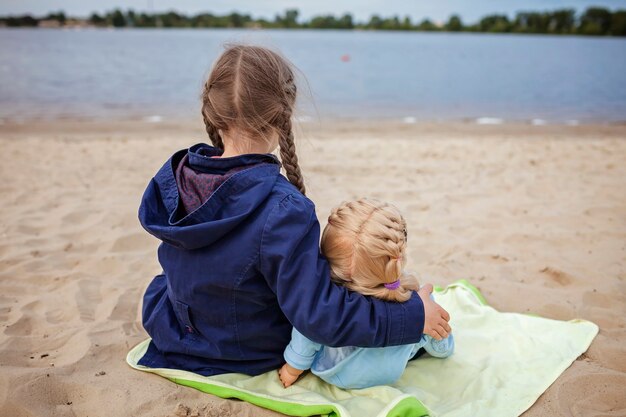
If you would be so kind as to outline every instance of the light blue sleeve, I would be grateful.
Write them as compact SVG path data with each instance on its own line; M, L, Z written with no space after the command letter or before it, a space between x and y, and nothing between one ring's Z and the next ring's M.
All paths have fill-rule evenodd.
M289 345L285 348L284 355L285 361L291 366L297 369L306 370L310 368L317 353L322 347L322 345L311 341L299 332L294 327L292 331L292 337Z

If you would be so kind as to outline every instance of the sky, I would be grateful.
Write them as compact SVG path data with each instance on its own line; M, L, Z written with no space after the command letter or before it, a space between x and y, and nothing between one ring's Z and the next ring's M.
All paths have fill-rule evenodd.
M573 8L580 12L590 6L600 6L612 9L626 9L626 0L475 0L345 0L341 1L333 0L241 0L237 1L219 0L215 1L199 0L128 0L124 1L106 0L0 0L0 15L29 13L39 16L52 11L62 10L72 16L86 17L94 11L101 13L116 8L127 9L131 8L137 11L163 11L174 10L188 14L203 12L211 12L217 14L226 14L234 11L251 14L253 18L265 17L269 19L289 8L297 8L300 12L299 21L307 20L316 15L331 14L337 16L350 12L356 21L366 21L373 13L385 17L395 15L402 17L408 14L414 21L429 18L436 21L446 21L451 14L459 14L463 20L470 23L488 14L500 13L512 16L516 11L523 10L541 11L562 8Z

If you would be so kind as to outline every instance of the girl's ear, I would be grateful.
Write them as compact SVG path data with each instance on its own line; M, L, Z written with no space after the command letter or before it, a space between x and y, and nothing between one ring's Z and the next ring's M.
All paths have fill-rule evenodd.
M271 139L270 146L270 153L275 151L279 146L280 136L279 132L275 131L273 131L273 133L270 139Z

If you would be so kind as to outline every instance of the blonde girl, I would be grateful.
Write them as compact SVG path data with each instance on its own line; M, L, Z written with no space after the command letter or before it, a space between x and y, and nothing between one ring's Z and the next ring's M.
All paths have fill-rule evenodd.
M332 210L322 237L321 250L329 262L332 281L354 292L387 301L403 303L410 299L419 286L417 279L403 271L407 260L407 230L406 223L399 210L390 204L370 199L362 199L344 203ZM296 326L292 332L292 340L283 353L286 363L279 372L280 379L285 387L291 386L304 370L309 369L325 381L343 388L363 388L395 382L401 376L408 361L412 359L422 347L432 356L443 358L453 354L454 340L451 334L440 341L425 335L416 343L378 348L332 347L311 341L300 333Z
M142 226L161 241L157 256L163 270L148 286L143 299L143 324L152 339L148 349L139 362L143 366L184 369L204 375L238 372L254 375L279 368L294 325L306 336L323 344L377 347L418 342L424 333L433 335L442 328L449 332L447 312L428 298L428 291L413 296L402 305L381 300L371 301L331 281L327 261L319 252L319 227L313 202L305 196L305 187L297 156L292 126L292 119L297 93L294 69L287 59L271 49L254 45L229 44L214 63L204 85L201 112L211 145L200 143L174 153L149 182L142 199L139 216ZM279 148L280 159L271 152Z

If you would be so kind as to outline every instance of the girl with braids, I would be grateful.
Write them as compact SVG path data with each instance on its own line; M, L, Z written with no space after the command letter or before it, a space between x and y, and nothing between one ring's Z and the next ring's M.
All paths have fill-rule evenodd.
M322 236L321 248L330 265L332 281L353 291L387 301L406 302L419 287L417 278L402 271L407 259L406 254L407 230L405 221L398 209L389 204L370 199L361 199L356 201L346 202L333 209ZM432 356L442 358L450 356L455 348L452 334L440 341L425 335L416 343L378 348L348 347L330 347L311 341L299 332L297 326L293 328L291 341L284 352L285 363L279 371L279 376L285 388L292 385L306 368L327 382L346 389L353 389L393 383L400 378L408 362L423 348Z
M328 263L319 250L320 232L314 205L305 195L305 188L296 153L291 122L296 95L293 67L286 59L268 48L236 44L228 46L214 64L206 81L202 95L202 113L207 133L213 146L201 143L174 153L151 180L143 196L139 211L142 227L162 241L157 256L164 272L155 277L144 294L142 315L144 327L153 340L139 363L146 366L184 369L204 375L238 372L255 375L279 368L283 364L282 355L294 325L307 337L325 345L377 347L418 342L424 333L442 338L450 331L447 312L428 297L432 286L415 293L403 304L368 298L331 282ZM278 147L280 151L280 160L271 153ZM286 178L279 172L283 167Z

